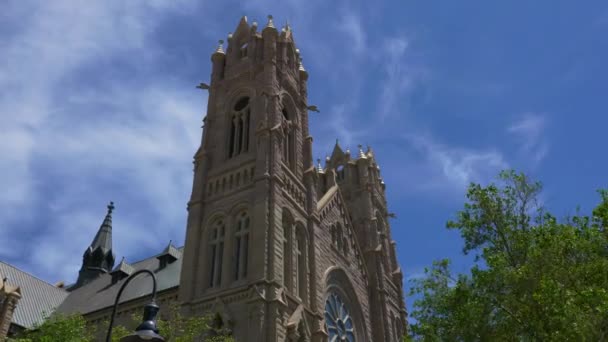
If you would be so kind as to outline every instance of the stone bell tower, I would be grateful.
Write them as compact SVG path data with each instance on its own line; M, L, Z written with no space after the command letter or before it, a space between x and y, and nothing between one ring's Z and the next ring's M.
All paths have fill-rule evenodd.
M310 275L314 261L310 238L305 245L296 241L298 234L308 234L317 199L312 179L315 170L312 164L311 139L308 130L307 95L307 73L304 69L289 26L277 30L270 15L267 23L260 33L257 22L250 24L244 16L233 33L229 35L225 51L222 40L211 57L212 66L211 83L199 87L210 90L201 144L194 157L194 182L188 208L188 216L179 297L186 311L195 314L211 312L220 314L222 327L231 329L238 341L261 341L310 340L320 325L321 316L311 320L318 323L304 326L299 323L302 316L311 316L317 301L314 292L316 278ZM301 232L293 225L285 225L287 211L301 218ZM294 254L296 250L307 259L302 259Z

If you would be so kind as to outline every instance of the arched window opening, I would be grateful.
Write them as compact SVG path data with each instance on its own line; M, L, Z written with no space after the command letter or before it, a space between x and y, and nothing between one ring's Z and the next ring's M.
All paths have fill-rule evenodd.
M348 255L349 253L349 239L346 237L345 236L343 244L344 250L343 249L344 255Z
M287 121L284 131L283 152L283 158L284 162L290 169L294 170L295 160L295 130L293 124L293 120L290 119L290 116L286 109L283 109L282 112L284 120Z
M248 147L250 119L249 97L244 97L239 99L234 106L230 119L230 129L228 145L228 157L231 158L248 151Z
M392 271L389 260L390 250L389 242L389 238L387 234L387 230L385 222L378 211L376 214L376 220L378 235L378 241L382 246L383 251L382 256L383 263L386 270L388 272Z
M283 212L283 218L282 222L283 228L283 264L284 268L283 273L284 281L284 285L290 292L292 288L292 277L293 279L292 270L291 260L292 242L292 238L293 220L287 212Z
M296 265L295 263L296 270L296 274L297 286L295 291L300 298L305 302L306 294L306 279L307 277L306 260L307 242L305 228L300 224L297 229L296 257Z
M395 316L393 312L391 312L391 317L393 332L395 342L400 340L400 336L398 335L397 322L395 318Z
M214 223L209 233L209 254L209 287L214 287L219 286L221 282L224 241L225 226L223 220L216 220Z
M235 253L234 260L235 264L234 271L234 280L238 280L246 278L247 274L249 239L249 226L250 220L247 213L243 212L237 217L235 229L234 233L235 249L234 248Z
M237 101L234 107L234 110L237 111L241 111L246 108L249 104L249 98L247 97L243 97Z
M352 316L348 307L337 294L331 293L327 299L325 305L325 322L329 339L329 341L342 341L355 342L355 329Z

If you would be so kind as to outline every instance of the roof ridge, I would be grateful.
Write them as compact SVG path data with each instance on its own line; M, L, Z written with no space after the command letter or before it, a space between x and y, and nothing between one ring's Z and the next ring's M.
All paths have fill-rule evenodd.
M0 260L0 263L2 263L14 269L19 272L23 273L49 286L62 292L69 293L64 289L60 288L52 284L33 274L29 272L23 270L7 262ZM11 279L9 277L8 281L10 282Z

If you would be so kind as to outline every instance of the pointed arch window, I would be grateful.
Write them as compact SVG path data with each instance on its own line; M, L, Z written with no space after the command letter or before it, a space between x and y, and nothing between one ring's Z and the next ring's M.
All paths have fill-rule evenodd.
M342 251L343 247L343 232L341 224L338 221L337 226L337 231L336 229L337 238L337 246L338 250Z
M376 214L376 221L378 237L378 243L382 245L383 252L382 254L382 258L386 271L390 273L391 269L389 259L389 255L390 251L389 247L388 240L387 230L385 222L378 211Z
M291 252L293 249L292 237L293 221L291 215L284 211L282 219L283 235L283 269L284 285L290 292L292 288L292 280L293 278L291 260Z
M220 285L222 273L222 264L224 244L225 225L222 219L215 221L209 232L209 281L209 287L215 287Z
M249 101L249 97L243 97L236 102L231 113L229 125L230 125L228 148L228 158L231 158L248 151L249 143L250 110Z
M238 280L246 278L247 274L248 260L249 236L249 230L250 220L247 213L243 212L237 217L234 235L235 247L234 266L234 280Z
M285 108L282 110L283 118L285 121L284 130L283 153L283 161L292 171L295 166L295 129L292 118L289 112Z
M355 342L355 328L352 316L347 306L337 294L330 294L325 303L325 322L329 339L329 341L342 341Z
M298 223L296 231L296 246L295 250L296 256L295 268L296 280L296 288L294 292L298 295L301 300L305 302L306 296L306 289L307 275L308 273L306 265L307 256L307 245L306 232L304 226Z

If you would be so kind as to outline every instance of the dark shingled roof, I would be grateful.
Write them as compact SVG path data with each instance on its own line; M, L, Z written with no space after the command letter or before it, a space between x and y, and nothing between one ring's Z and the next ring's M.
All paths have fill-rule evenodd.
M112 306L119 290L126 278L112 284L112 274L106 273L87 284L74 290L69 295L58 308L56 312L65 313L75 313L86 314ZM182 264L181 259L183 247L176 249L178 253L176 262L171 263L160 269L160 262L157 257L163 253L148 258L130 265L134 272L138 270L145 269L151 270L155 273L157 280L157 290L158 292L172 288L179 285ZM121 303L152 294L152 282L147 274L142 274L133 279L125 289L122 294L120 303Z
M22 297L18 303L11 322L25 328L31 328L44 320L45 316L51 314L62 302L67 297L69 293L63 289L57 287L48 283L9 264L0 261L0 277L7 277L7 283L16 286L20 287Z

